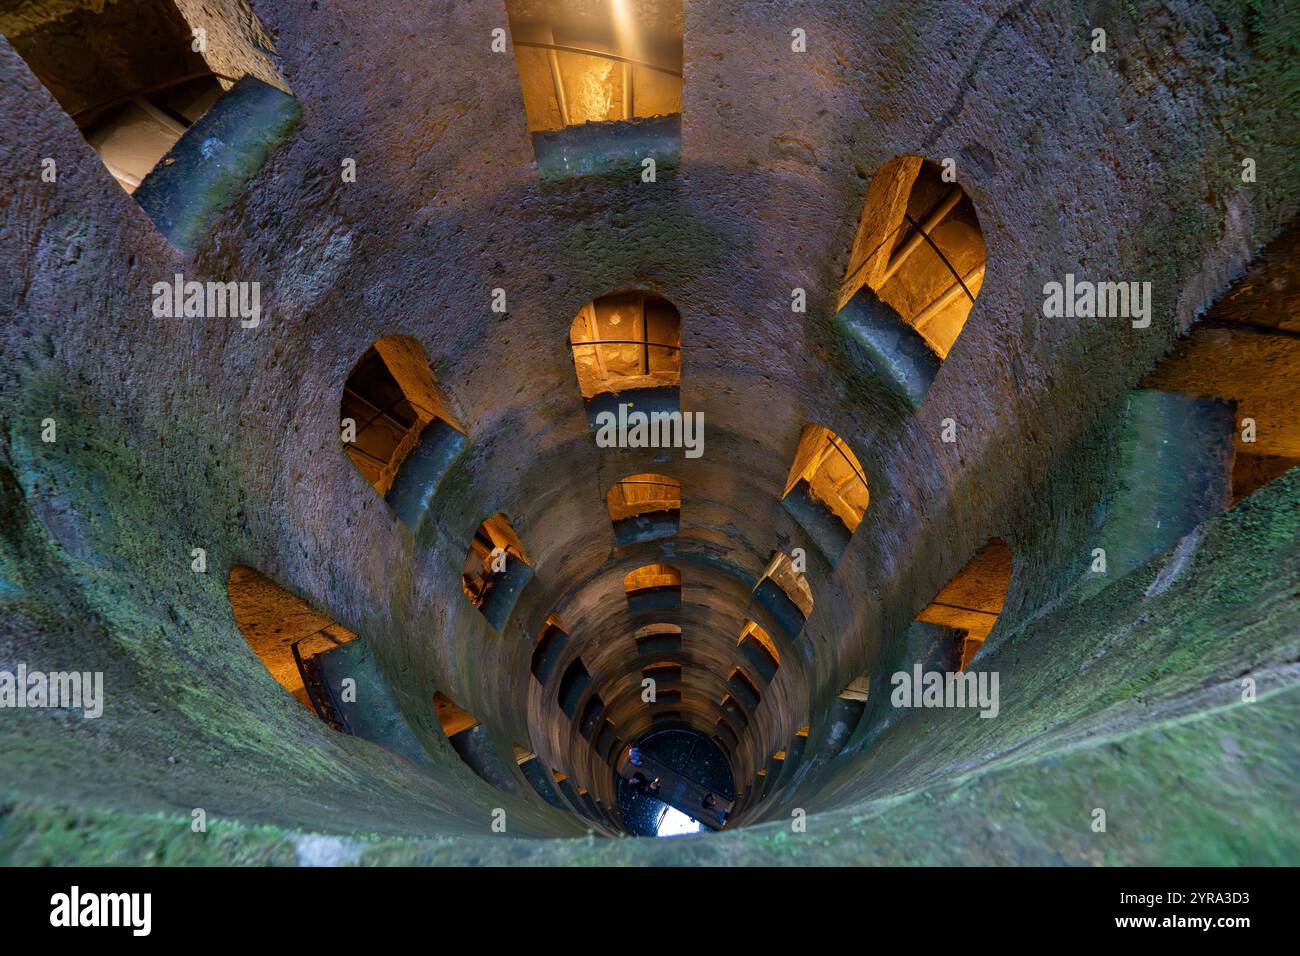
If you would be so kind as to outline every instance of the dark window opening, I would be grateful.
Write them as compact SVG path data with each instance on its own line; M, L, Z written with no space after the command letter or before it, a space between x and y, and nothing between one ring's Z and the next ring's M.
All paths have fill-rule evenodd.
M519 788L507 762L496 751L492 736L476 717L445 694L436 691L432 700L443 732L453 749L474 773L497 789L519 792Z
M732 695L728 694L721 699L720 708L731 724L743 730L749 725L749 718L744 709Z
M535 754L518 744L513 745L518 767L533 790L549 804L557 809L563 810L567 809L557 790L555 781L542 762Z
M1232 457L1230 507L1300 464L1300 320L1293 307L1286 304L1287 275L1295 254L1296 236L1285 234L1266 248L1249 272L1194 326L1142 384L1166 392L1180 392L1228 403L1232 409L1234 453Z
M531 672L541 684L545 685L569 640L568 634L564 631L558 618L551 615L534 649L531 665Z
M680 683L682 678L682 666L676 663L668 662L658 662L645 666L642 670L642 677L654 679L657 691Z
M590 676L581 660L574 660L569 666L562 677L558 691L558 702L561 709L569 718L573 718L583 693L591 682Z
M586 739L591 742L605 711L605 706L602 699L597 694L593 694L587 701L583 708L581 720L579 726L579 733Z
M751 712L758 707L761 700L761 695L758 689L741 668L733 668L728 680L728 687L733 696L742 702Z
M830 726L827 742L827 751L833 756L841 752L861 723L866 711L870 686L870 681L868 675L861 675L844 688L832 703L829 716Z
M742 654L754 668L764 682L771 682L780 664L780 656L774 642L768 633L755 622L747 619L738 642L738 646Z

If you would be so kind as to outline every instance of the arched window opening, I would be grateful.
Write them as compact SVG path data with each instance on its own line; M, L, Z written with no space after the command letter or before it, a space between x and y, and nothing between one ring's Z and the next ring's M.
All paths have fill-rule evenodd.
M796 569L788 556L778 551L773 555L755 587L755 594L760 603L767 609L792 639L800 633L807 618L811 615L814 603L811 588L805 575Z
M73 121L117 182L136 198L164 235L180 248L192 250L212 214L253 172L297 118L299 108L291 96L267 83L283 84L265 52L271 45L252 11L242 1L227 5L220 15L191 0L118 0L114 3L70 4L56 16L31 16L30 4L12 4L0 16L0 30ZM225 22L234 14L239 24ZM195 43L201 29L204 43Z
M940 360L947 357L981 289L985 271L985 246L979 220L972 201L959 184L944 181L943 166L916 156L902 156L881 167L869 187L840 299L841 308L864 284L895 309L904 322L917 331Z
M682 5L680 1L616 0L608 4L576 5L559 1L536 3L525 0L506 0L524 104L540 173L544 180L584 174L639 171L642 157L653 157L658 164L675 165L679 156L682 101L683 45Z
M1300 464L1300 348L1300 321L1275 289L1287 289L1288 264L1281 262L1275 244L1287 248L1285 235L1267 248L1245 278L1234 285L1143 382L1144 387L1215 400L1231 406L1222 417L1232 429L1234 450L1230 478L1230 507ZM1295 238L1291 238L1287 260L1294 256Z
M442 729L450 744L463 761L481 778L498 789L518 792L519 788L501 755L497 754L491 735L476 717L442 692L435 692L433 702Z
M780 664L779 654L770 636L752 620L747 620L737 644L742 655L765 684L773 679Z
M838 561L867 509L869 498L866 478L859 461L847 444L830 429L810 423L803 430L783 495L784 506L808 533L817 546L833 564Z
M569 638L557 615L550 615L534 649L531 664L531 671L535 678L544 686L551 675Z
M419 342L409 336L395 335L377 340L353 368L345 384L340 409L341 430L344 452L408 528L417 533L424 521L438 485L465 444L465 437L452 417Z
M233 566L228 576L227 587L233 615L243 637L271 675L297 700L335 730L351 734L340 693L341 687L331 665L331 652L355 640L358 636L317 611L304 601L253 569L245 566Z
M635 614L678 608L681 604L681 574L674 566L664 563L657 563L639 567L625 576L624 584L630 611Z
M679 652L682 647L682 631L679 626L665 623L657 623L638 628L634 635L640 657L654 656L661 654Z
M681 492L679 482L666 476L651 473L629 475L615 484L607 495L607 504L617 543L622 546L670 537L678 533L680 522Z
M680 314L669 300L651 293L635 291L614 293L588 302L574 319L570 331L570 340L580 391L587 404L592 428L600 411L618 412L618 404L632 404L645 413L677 411L681 358Z
M960 570L918 616L916 620L953 629L957 634L960 655L959 669L964 670L993 629L1003 608L1012 575L1013 551L1002 539L994 538Z
M502 630L523 589L534 574L531 563L505 514L497 514L485 520L474 535L467 555L462 578L463 589L471 604L478 608L494 629Z

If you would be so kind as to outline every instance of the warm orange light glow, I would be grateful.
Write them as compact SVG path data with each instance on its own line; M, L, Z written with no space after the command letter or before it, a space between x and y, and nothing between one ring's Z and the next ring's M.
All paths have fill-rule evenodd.
M745 623L738 640L738 644L744 641L747 636L752 636L771 656L776 663L780 665L780 655L773 640L767 632L754 621L746 619Z
M806 482L809 495L822 502L844 523L850 532L856 530L868 505L869 498L865 474L859 461L847 444L835 433L820 425L810 424L804 428L783 496L787 495L802 482Z
M434 694L434 705L444 734L449 738L459 733L477 726L479 722L472 714L462 708L440 691Z
M814 603L811 587L805 575L796 569L788 556L778 551L774 555L758 581L760 585L764 578L771 578L786 594L806 618L811 615Z
M630 593L637 590L660 587L681 587L681 573L671 565L662 563L642 566L624 577L624 584L626 592Z
M965 631L962 647L960 668L964 670L995 625L1004 605L1011 577L1013 554L1011 549L1003 540L994 538L955 575L928 606L917 616L917 620Z
M966 321L984 282L986 252L981 228L974 204L959 185L945 180L941 166L917 156L901 156L882 166L871 182L840 298L841 308L863 284L871 288L923 337L941 359L946 357Z
M615 484L606 497L611 520L616 521L658 511L681 510L681 494L679 482L667 476L651 473L642 473L628 476Z

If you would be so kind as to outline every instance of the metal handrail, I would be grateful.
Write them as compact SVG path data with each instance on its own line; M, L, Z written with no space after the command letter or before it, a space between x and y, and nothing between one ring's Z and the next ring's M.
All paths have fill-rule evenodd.
M642 60L597 50L558 44L551 44L529 41L516 40L514 46L519 47L525 47L541 49L549 51L572 53L596 57L643 67L680 78L684 77L683 72Z
M673 345L665 343L659 343L640 340L593 340L582 342L571 342L571 347L575 348L583 346L592 346L612 344L626 344L680 351L683 347L680 345Z

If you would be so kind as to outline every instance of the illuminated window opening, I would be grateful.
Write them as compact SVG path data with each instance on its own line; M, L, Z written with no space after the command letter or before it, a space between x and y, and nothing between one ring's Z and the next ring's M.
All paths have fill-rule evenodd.
M460 706L448 696L436 691L433 698L434 707L444 734L455 752L476 775L499 790L518 791L518 786L503 757L495 753L495 745L487 728L470 712ZM517 762L522 748L516 748L515 755Z
M664 588L681 588L681 576L677 569L667 563L658 563L643 566L634 570L625 576L624 583L625 590L629 595L642 590Z
M838 561L850 537L859 525L868 506L869 496L865 474L859 461L847 444L835 433L820 425L808 424L803 430L783 495L784 506L808 532L817 546L833 563Z
M292 696L336 731L351 733L335 691L323 677L317 657L356 639L357 635L317 611L309 604L252 568L236 565L228 572L227 589L233 615L242 636L273 678Z
M674 566L664 563L657 563L639 567L625 576L624 583L629 609L633 613L642 613L677 608L681 606L681 574Z
M455 703L451 698L440 692L436 692L434 696L434 705L444 734L449 740L462 733L471 730L480 725L480 721L472 714Z
M643 473L628 476L615 484L607 495L607 505L618 545L628 545L673 536L679 531L681 499L680 483L669 477L652 473Z
M1185 336L1146 379L1142 386L1168 392L1180 392L1232 404L1233 450L1230 507L1300 464L1300 352L1300 321L1284 307L1267 308L1271 288L1286 289L1285 271L1272 265L1266 249L1263 272L1239 283Z
M345 454L405 524L417 533L424 520L438 484L464 446L465 437L451 415L419 342L409 336L395 335L377 340L352 369L346 382L340 408L341 435Z
M191 250L197 238L198 219L205 219L230 189L211 189L213 181L228 186L240 165L258 166L250 157L296 121L298 107L288 94L267 84L284 85L267 55L273 44L246 3L235 3L229 13L218 15L199 4L169 0L117 0L113 3L71 4L59 16L33 17L21 2L0 15L0 30L76 125L114 179L135 198L174 245ZM221 162L202 169L218 127L217 149L224 152ZM197 29L204 30L202 49L195 50ZM241 21L237 27L224 21L232 12Z
M681 1L619 0L578 6L564 2L534 3L523 0L507 0L506 4L524 104L542 178L613 171L634 164L640 155L652 155L658 162L675 163L679 152L683 62ZM607 155L616 159L612 167L603 161Z
M648 390L672 389L671 404L676 407L676 389L679 384L681 359L680 316L675 306L665 298L651 293L635 291L610 294L587 303L579 312L571 326L569 339L581 394L588 402L604 394L630 393L624 400L655 397Z
M959 184L944 181L942 165L914 156L902 156L882 166L870 184L839 302L841 309L863 284L896 310L903 321L916 330L940 359L946 358L967 319L983 284L985 272L985 245L978 217L972 201Z
M497 514L485 520L474 535L466 558L462 579L463 590L471 604L480 610L494 628L499 630L503 628L523 589L533 574L530 560L505 514Z
M995 537L955 575L928 606L917 615L916 620L953 629L959 633L960 657L959 669L964 670L993 629L1004 605L1012 574L1013 552L1004 541Z

